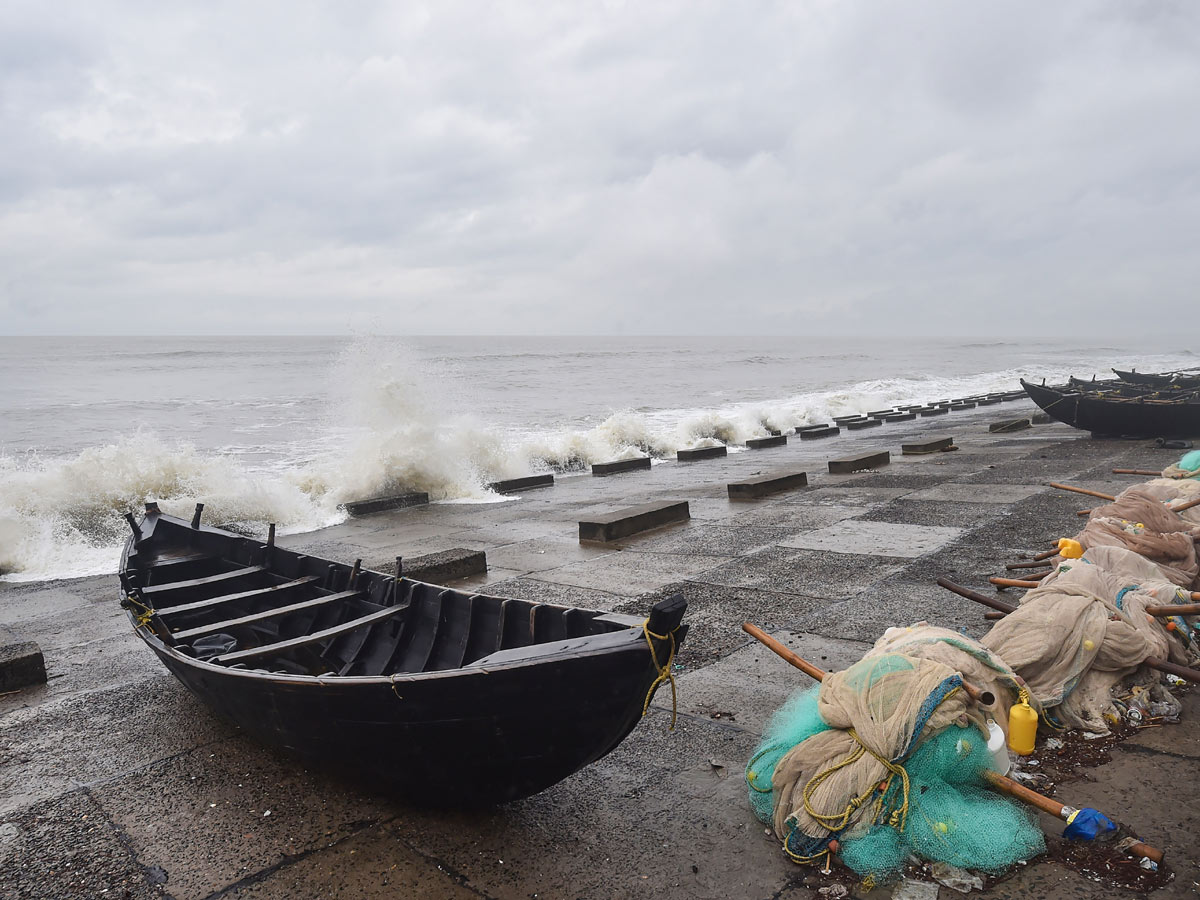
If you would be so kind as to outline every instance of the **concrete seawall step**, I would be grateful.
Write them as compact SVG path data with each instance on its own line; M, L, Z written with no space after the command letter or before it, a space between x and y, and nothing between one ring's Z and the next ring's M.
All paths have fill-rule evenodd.
M845 426L848 430L854 431L874 427L882 426L883 422L878 419L867 419L848 422Z
M750 478L727 484L727 492L730 500L753 500L772 494L807 486L808 482L806 471L789 470L776 472Z
M938 415L947 414L949 411L948 407L932 407L920 411L919 415L922 417L929 417Z
M651 460L649 456L593 464L591 470L592 476L606 476L634 470L651 469Z
M688 449L682 449L677 452L677 461L693 461L727 456L728 449L725 445L718 446Z
M989 425L989 432L994 433L1006 433L1029 429L1032 425L1030 418L1019 418L994 422Z
M355 517L396 509L428 504L429 500L428 492L414 492L407 494L348 502L344 504L346 510L348 514Z
M489 483L488 488L497 493L505 494L545 487L550 487L554 485L554 477L551 473L504 480Z
M902 455L923 455L949 449L954 443L953 437L939 437L917 442L901 444Z
M917 414L914 412L900 412L881 417L885 423L892 422L896 422L911 421L917 419Z
M32 641L24 641L15 643L0 645L0 693L18 690L25 687L46 682L47 676L43 654L38 644Z
M840 429L835 426L827 426L819 428L811 428L800 433L801 440L809 440L835 436L840 433Z
M828 461L828 469L830 474L846 474L867 469L875 469L890 463L890 451L883 450L864 453Z
M787 436L783 435L773 435L768 437L752 439L747 440L747 447L751 449L763 449L773 447L786 445L787 441Z
M1044 412L1039 412L1034 414L1030 418L1030 420L1033 425L1045 424L1049 424L1055 420L1048 414Z
M436 584L473 575L486 573L487 567L485 551L462 548L455 548L444 551L403 560L404 575L415 580Z
M616 540L662 526L690 519L690 509L687 501L663 501L618 510L612 513L592 517L578 521L580 541L606 542Z

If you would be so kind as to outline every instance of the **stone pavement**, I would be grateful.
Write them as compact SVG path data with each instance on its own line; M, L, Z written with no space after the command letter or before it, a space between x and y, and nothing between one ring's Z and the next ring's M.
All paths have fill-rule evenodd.
M600 478L560 476L556 485L491 504L441 504L386 512L280 542L317 554L383 568L395 559L458 547L486 550L489 572L457 583L500 595L643 614L657 598L679 591L688 597L690 632L679 656L679 725L669 733L670 693L661 690L646 720L612 754L542 794L502 808L460 814L417 809L317 771L242 737L190 696L131 633L114 576L32 585L0 585L0 640L36 639L45 651L50 683L0 698L0 898L376 898L815 898L822 878L789 862L749 809L741 773L768 716L805 678L742 634L740 623L751 619L829 670L851 664L887 626L925 620L983 634L982 609L933 585L941 574L982 590L1004 564L1075 531L1088 498L1043 487L1052 479L1112 492L1138 479L1111 475L1111 467L1161 468L1175 458L1143 441L1100 441L1056 424L1011 435L989 435L987 424L1026 404L1007 405L800 443ZM1156 897L1194 896L1200 876L1195 850L1200 821L1194 774L1200 759L1200 703L1188 696L1183 724L1144 731L1114 749L1111 761L1061 789L1063 800L1106 810L1165 851L1177 878ZM582 516L660 500L689 500L692 520L608 545L579 544L576 524ZM990 897L1118 897L1128 893L1042 859L985 892ZM807 468L811 486L753 502L729 502L724 484L779 468ZM826 460L874 449L892 449L892 464L876 472L826 476ZM955 436L958 452L903 458L900 443L947 434Z

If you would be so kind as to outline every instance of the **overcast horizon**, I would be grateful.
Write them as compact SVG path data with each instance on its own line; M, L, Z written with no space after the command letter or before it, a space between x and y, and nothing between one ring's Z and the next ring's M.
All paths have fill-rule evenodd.
M470 5L288 4L166 6L106 1L88 4L7 3L0 11L0 335L359 334L942 336L1041 334L1066 338L1164 338L1174 350L1200 275L1193 237L1200 232L1200 6L1188 2L902 3Z

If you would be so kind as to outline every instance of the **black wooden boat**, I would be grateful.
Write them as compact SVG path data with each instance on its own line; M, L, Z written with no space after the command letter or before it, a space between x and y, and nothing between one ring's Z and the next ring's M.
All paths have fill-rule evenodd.
M120 576L134 630L197 697L256 737L311 759L367 777L371 783L425 803L472 806L509 801L539 792L610 752L635 728L653 691L669 677L673 654L686 631L681 596L658 602L647 619L489 596L444 588L293 552L274 545L274 525L266 543L200 524L201 505L191 523L163 514L149 503L142 523L128 516L133 532L121 559Z
M1165 373L1137 373L1133 371L1118 370L1114 368L1113 371L1121 381L1131 384L1162 388L1193 388L1200 387L1200 373L1195 370L1189 370Z
M1147 437L1188 437L1200 435L1200 392L1176 392L1176 397L1160 392L1145 392L1126 397L1114 391L1090 390L1075 386L1057 387L1031 384L1022 379L1021 383L1027 394L1050 416L1071 426L1099 434Z

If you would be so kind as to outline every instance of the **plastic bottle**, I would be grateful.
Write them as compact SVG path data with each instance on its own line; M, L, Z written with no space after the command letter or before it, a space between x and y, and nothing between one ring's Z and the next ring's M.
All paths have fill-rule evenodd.
M1011 761L1009 756L1004 733L1000 726L992 719L988 718L987 723L989 735L988 748L992 756L992 766L1000 775L1007 775L1011 767Z
M1010 710L1008 745L1013 751L1023 756L1031 754L1034 750L1038 720L1037 714L1028 703L1028 694L1026 690L1022 689L1019 703L1012 706Z

